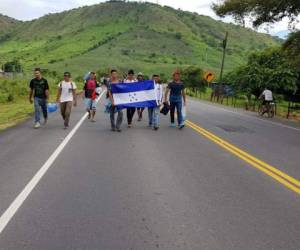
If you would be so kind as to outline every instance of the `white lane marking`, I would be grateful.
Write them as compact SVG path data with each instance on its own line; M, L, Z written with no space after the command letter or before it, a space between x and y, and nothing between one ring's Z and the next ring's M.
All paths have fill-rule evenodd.
M200 100L199 102L204 105L210 107L217 109L222 110L226 112L235 114L241 116L254 119L261 122L268 123L282 127L287 128L300 132L300 128L298 128L283 124L267 120L261 119L257 117L241 113L237 111L234 111L230 110L220 107L210 104L205 103L205 102ZM194 100L192 101L196 102L198 101Z
M0 220L0 235L15 214L22 205L23 203L33 190L52 165L56 159L63 150L68 143L72 138L84 121L87 117L89 113L85 113L84 115L72 130L62 142L49 158L34 176L21 192L15 199L3 214L1 215ZM106 91L102 92L102 93L97 100L97 104L101 98Z

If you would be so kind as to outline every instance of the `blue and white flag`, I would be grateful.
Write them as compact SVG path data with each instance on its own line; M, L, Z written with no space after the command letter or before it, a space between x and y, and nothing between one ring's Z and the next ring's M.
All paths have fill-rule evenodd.
M111 85L111 90L113 95L114 101L116 106L121 109L134 107L138 108L155 107L157 106L157 100L154 81L150 80L148 81L129 83L120 83Z

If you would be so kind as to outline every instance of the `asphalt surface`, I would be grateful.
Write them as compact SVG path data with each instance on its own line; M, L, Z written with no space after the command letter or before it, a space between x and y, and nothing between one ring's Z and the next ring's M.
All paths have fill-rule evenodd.
M299 195L188 127L181 131L168 127L168 117L161 117L161 128L157 133L147 127L147 110L144 114L144 121L140 123L136 122L134 128L128 130L124 121L122 134L109 131L109 117L103 113L103 106L100 104L96 123L85 121L26 200L0 235L0 250L101 249L128 249L139 250L151 249L240 250L265 249L300 250L300 202ZM300 179L299 153L300 149L300 125L291 123L258 118L255 114L248 113L190 99L188 107L188 119L295 178ZM0 134L0 217L71 130L63 131L60 117L57 113L52 115L47 125L38 130L32 129L32 120ZM71 122L74 126L84 114L82 105L72 112Z

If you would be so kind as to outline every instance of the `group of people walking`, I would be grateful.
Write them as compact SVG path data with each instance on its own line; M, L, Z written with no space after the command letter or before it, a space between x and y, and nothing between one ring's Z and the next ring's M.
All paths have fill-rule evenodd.
M181 80L180 73L177 69L173 74L173 80L167 86L165 92L159 75L155 73L152 77L155 87L155 92L157 99L157 105L148 109L148 125L156 131L160 128L160 111L162 107L169 109L170 115L171 127L176 127L175 120L175 109L177 113L178 127L181 130L184 126L184 119L182 113L183 106L186 106L186 99L184 83ZM145 81L143 73L139 72L136 79L135 74L133 70L129 70L127 76L123 80L119 78L118 70L113 69L110 73L110 77L106 83L107 91L106 97L109 104L109 109L111 128L112 131L121 132L121 128L123 120L123 110L115 105L114 96L111 88L113 84L126 83L136 83ZM44 124L46 124L48 119L47 102L49 98L49 88L48 81L42 77L41 70L37 67L34 71L35 78L30 81L30 90L29 99L30 103L34 103L35 115L35 123L34 128L39 128L41 125L41 110L44 118ZM77 107L77 88L76 83L72 81L70 72L65 72L62 80L58 85L56 101L60 106L61 115L63 119L65 129L69 128L69 124L72 107ZM82 94L87 112L88 112L88 118L91 122L95 122L96 109L97 105L97 98L102 90L99 83L97 81L97 77L95 73L91 72L85 81ZM126 108L127 122L128 128L132 128L134 115L137 111L138 118L137 121L142 121L145 108L136 107Z

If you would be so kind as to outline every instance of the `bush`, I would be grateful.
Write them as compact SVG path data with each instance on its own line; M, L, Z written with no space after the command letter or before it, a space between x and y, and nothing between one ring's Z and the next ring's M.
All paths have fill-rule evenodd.
M206 90L207 83L203 78L204 71L200 68L195 66L191 66L187 68L185 68L182 72L182 79L185 83L186 87L189 87L193 89L197 89L201 91L201 92L205 92Z
M175 38L179 40L183 39L182 38L182 34L179 32L178 31L175 35Z
M14 97L13 94L9 93L7 97L7 102L13 102L14 101Z

